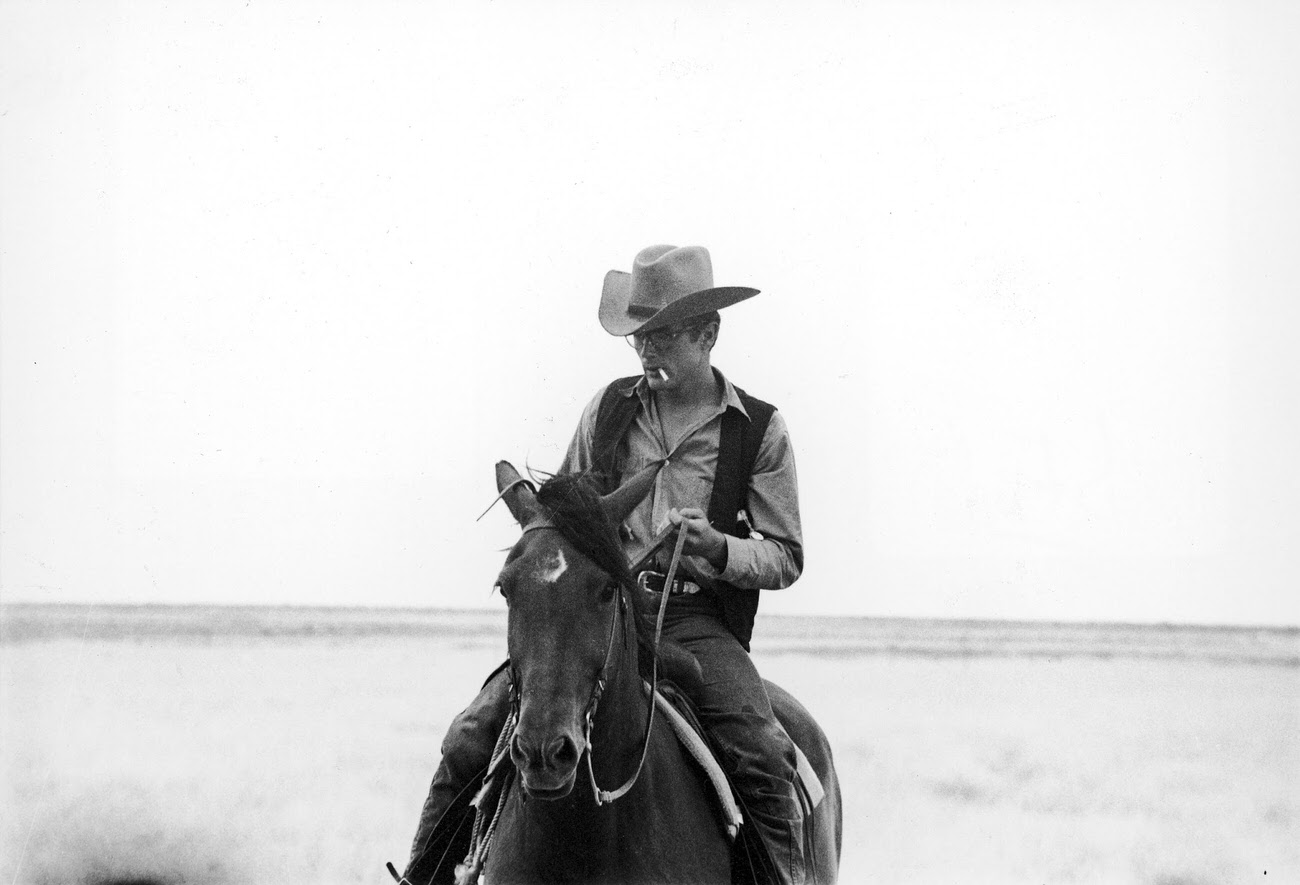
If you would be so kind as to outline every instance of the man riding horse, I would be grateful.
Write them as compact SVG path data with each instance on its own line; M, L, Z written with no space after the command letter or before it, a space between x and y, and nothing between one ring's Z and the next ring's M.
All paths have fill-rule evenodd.
M714 286L709 252L701 247L651 246L636 255L631 273L611 271L606 275L599 310L600 323L609 334L625 336L639 357L642 373L605 385L584 410L560 473L589 472L611 489L647 465L661 465L652 490L623 523L622 538L630 560L635 560L670 526L684 536L679 576L666 588L667 553L652 560L637 577L638 587L658 604L664 592L670 594L662 634L696 655L705 678L694 699L702 723L725 752L723 760L750 824L768 851L779 883L804 882L802 812L795 793L796 755L793 743L777 722L766 689L747 652L760 590L789 587L802 571L803 558L794 457L784 421L774 407L743 392L710 364L720 330L719 310L757 294L756 288ZM412 864L422 854L440 819L487 765L510 706L505 671L494 674L471 705L454 720L443 743L443 757L432 782L413 845Z

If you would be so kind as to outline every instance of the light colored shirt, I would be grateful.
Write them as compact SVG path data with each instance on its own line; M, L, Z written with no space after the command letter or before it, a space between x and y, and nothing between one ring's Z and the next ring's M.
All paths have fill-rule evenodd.
M642 406L615 454L615 466L625 479L651 463L664 462L650 493L625 521L624 544L630 559L640 554L667 523L668 510L696 507L708 512L717 464L722 417L727 408L735 408L748 415L733 385L718 372L722 385L722 400L676 440L665 439L655 397L642 378L626 395L640 397ZM754 529L763 539L739 538L725 533L728 559L721 573L702 557L685 557L681 567L702 585L711 587L719 579L742 589L780 589L790 586L799 576L802 563L802 544L795 463L787 429L780 412L773 413L759 447L748 491L747 511ZM600 389L584 410L559 472L582 472L594 467L594 437L598 409L606 388Z

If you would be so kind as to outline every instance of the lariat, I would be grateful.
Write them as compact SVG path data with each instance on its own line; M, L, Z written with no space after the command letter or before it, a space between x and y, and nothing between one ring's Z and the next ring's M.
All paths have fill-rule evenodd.
M468 853L464 861L455 868L455 885L475 885L479 879L509 793L509 783L514 770L513 766L498 766L502 759L508 753L509 741L513 735L517 720L517 709L512 702L510 713L498 738L483 786L471 803L477 810ZM495 807L489 815L487 807L495 795Z

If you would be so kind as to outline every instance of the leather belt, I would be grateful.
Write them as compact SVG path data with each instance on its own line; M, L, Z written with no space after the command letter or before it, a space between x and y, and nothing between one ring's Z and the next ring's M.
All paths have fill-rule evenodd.
M663 592L666 575L662 573L651 571L641 571L636 578L637 586L648 592L657 593ZM698 583L677 577L673 582L668 595L695 594L700 592L702 588Z

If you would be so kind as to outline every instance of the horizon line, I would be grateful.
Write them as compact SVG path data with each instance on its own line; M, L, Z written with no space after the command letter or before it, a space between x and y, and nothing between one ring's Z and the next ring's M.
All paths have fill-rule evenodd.
M790 620L799 618L887 622L891 621L990 625L1032 625L1074 627L1188 628L1211 630L1264 630L1300 632L1300 624L1288 623L1174 621L1170 620L1136 621L1093 619L1050 619L990 617L943 617L923 615L869 614L788 613L767 611L762 613L763 618ZM131 609L181 609L214 608L261 610L417 613L483 614L506 615L506 611L499 608L431 605L425 606L395 605L216 602L205 601L189 602L66 601L50 602L0 600L0 612L9 609L74 608Z

